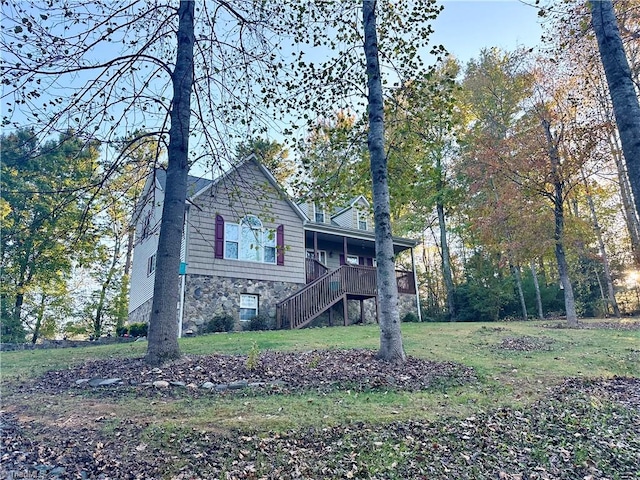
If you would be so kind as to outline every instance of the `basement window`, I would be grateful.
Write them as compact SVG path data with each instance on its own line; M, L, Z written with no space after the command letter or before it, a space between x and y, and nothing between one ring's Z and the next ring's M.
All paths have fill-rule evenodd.
M244 294L240 294L240 307L239 318L241 322L246 322L250 320L258 315L259 295Z

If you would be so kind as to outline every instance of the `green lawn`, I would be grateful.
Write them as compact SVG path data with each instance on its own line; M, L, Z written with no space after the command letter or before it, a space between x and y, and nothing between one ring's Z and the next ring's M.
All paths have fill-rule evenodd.
M338 392L309 400L305 394L284 397L258 396L250 399L227 396L213 400L181 400L158 406L148 413L155 414L157 408L170 410L173 415L180 415L180 409L193 408L193 402L202 402L188 421L197 424L209 422L214 414L219 417L220 425L229 427L258 426L287 428L294 425L362 420L383 422L399 418L433 418L440 415L457 414L465 415L474 410L492 405L513 405L535 401L550 387L569 377L591 378L621 376L640 377L640 330L545 328L542 322L512 322L508 323L428 323L403 324L402 331L407 354L436 361L455 361L473 367L481 378L478 384L416 393L402 392L373 392L366 395L348 395ZM377 325L287 331L249 332L211 335L180 339L180 347L184 355L204 355L212 353L247 354L255 341L260 350L301 351L324 349L376 348L379 341ZM38 350L2 353L2 380L5 385L25 381L48 370L64 369L88 359L120 357L141 357L145 354L146 342L67 349ZM516 351L499 348L504 338L526 338L539 340L543 348L531 351ZM119 402L136 404L136 399L127 397Z
M62 370L91 359L140 358L145 354L146 342L77 348L7 352L1 354L2 372L3 410L17 413L20 418L37 420L42 426L72 421L97 432L106 439L120 438L127 425L135 424L134 442L164 451L181 442L189 444L188 451L201 448L202 438L254 438L258 443L275 434L303 439L308 432L340 430L340 446L347 434L355 443L365 441L349 431L349 425L364 425L383 437L373 445L388 450L389 463L369 451L365 478L396 478L387 471L389 465L414 454L397 447L398 438L381 435L387 426L405 422L421 422L418 432L443 431L452 424L451 449L468 447L457 445L454 438L472 418L496 419L504 408L512 429L532 428L531 438L521 438L529 461L547 465L552 471L563 472L548 450L558 439L544 439L539 432L571 419L571 415L551 416L534 428L542 403L551 401L548 395L568 378L591 379L622 377L640 378L640 329L624 328L633 320L624 320L615 328L547 328L558 322L457 323L419 323L402 325L404 345L408 355L436 361L455 361L471 367L477 372L478 381L460 386L445 383L420 392L387 391L377 390L362 392L341 390L320 394L313 391L273 395L253 393L192 397L188 395L137 396L133 391L116 396L90 390L56 395L20 390L19 385L28 383L47 370ZM184 355L220 353L247 355L255 342L262 353L269 350L302 352L317 349L376 349L379 341L379 331L376 325L289 331L251 332L212 335L181 339L180 346ZM612 431L607 418L631 418L629 410L621 413L612 406L599 407L600 396L584 403L583 414L596 418L593 432ZM594 455L611 455L611 463L604 472L616 471L616 453L601 453L596 439L582 446L573 456L585 455L588 461ZM488 471L497 474L498 455L480 469L477 478L488 478ZM534 416L524 425L516 425L513 414L520 411ZM262 468L267 469L271 457L260 460L260 449L255 446L253 465L264 464ZM176 465L192 466L188 456L177 455ZM559 436L584 435L569 425ZM559 473L557 478L570 478L578 472L577 462L566 475ZM511 350L510 345L530 345L532 350ZM484 429L482 434L490 438L496 432ZM514 462L522 461L515 458L523 452L513 452ZM640 445L633 445L631 452L640 451ZM410 461L405 472L414 472ZM432 478L447 478L445 472ZM306 478L324 478L318 473ZM331 478L346 478L333 473Z

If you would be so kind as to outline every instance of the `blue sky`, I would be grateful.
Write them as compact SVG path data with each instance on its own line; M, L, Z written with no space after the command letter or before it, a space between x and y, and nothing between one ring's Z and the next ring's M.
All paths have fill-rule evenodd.
M517 0L440 0L439 3L445 7L436 20L433 25L435 32L432 36L432 43L437 44L442 44L464 64L470 59L477 57L482 48L495 46L505 50L513 50L519 46L533 47L539 44L542 30L536 8Z

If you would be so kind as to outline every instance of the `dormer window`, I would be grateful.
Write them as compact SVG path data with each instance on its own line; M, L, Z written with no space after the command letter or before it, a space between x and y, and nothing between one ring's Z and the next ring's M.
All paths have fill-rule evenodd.
M314 204L314 221L317 223L325 223L325 210L323 206L316 204Z
M358 229L361 230L368 230L368 220L366 214L363 212L358 212Z

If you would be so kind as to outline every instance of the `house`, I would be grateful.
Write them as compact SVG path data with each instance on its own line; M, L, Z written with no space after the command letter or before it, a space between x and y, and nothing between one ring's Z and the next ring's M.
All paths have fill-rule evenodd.
M269 171L253 156L251 156L214 181L190 176L182 243L180 277L180 299L177 312L181 332L198 333L216 315L229 314L235 317L237 329L257 315L268 315L282 328L299 328L317 323L340 324L373 321L377 319L375 260L375 234L369 204L363 196L355 198L346 207L330 212L312 202L295 203L283 190ZM155 263L166 173L157 168L148 179L139 205L135 230L136 239L130 287L129 322L146 322L150 317L155 270ZM417 311L418 302L414 271L399 271L397 272L401 314ZM412 255L416 241L394 237L395 253L410 250Z

